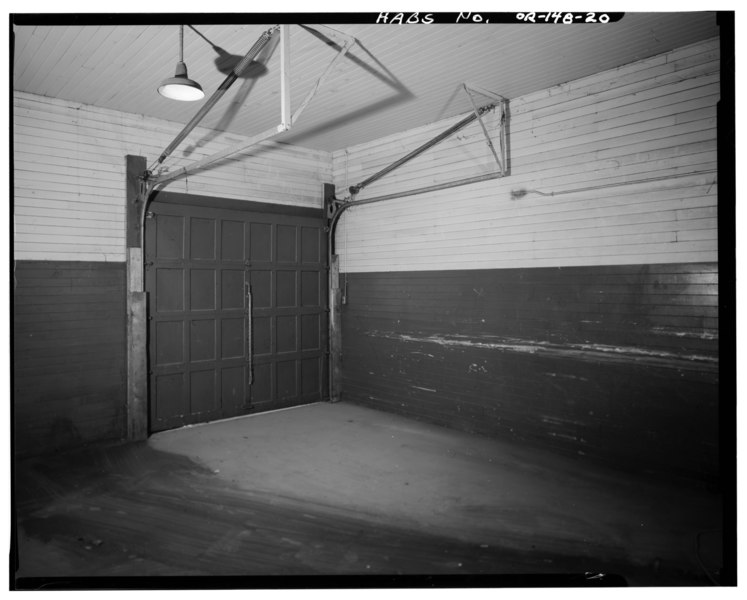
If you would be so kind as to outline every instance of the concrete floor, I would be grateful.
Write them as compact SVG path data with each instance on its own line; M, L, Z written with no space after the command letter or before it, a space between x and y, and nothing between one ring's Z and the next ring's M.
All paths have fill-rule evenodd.
M505 575L509 574L616 573L630 585L708 585L716 581L720 560L721 497L708 490L652 480L480 436L473 436L344 403L315 405L158 433L145 444L131 444L71 457L63 468L64 457L18 463L16 484L19 518L19 577L177 575Z

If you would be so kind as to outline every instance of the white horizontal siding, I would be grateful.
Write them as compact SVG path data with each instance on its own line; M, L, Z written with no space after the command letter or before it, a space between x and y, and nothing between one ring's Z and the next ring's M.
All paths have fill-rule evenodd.
M716 105L719 98L719 41L712 40L511 100L509 131L510 175L505 178L354 208L343 214L335 241L343 271L351 272L660 263L717 261ZM479 125L474 123L361 191L357 201L494 172L496 166ZM459 119L450 119L333 153L333 174L338 197L349 196L347 190L439 134ZM496 143L498 115L491 113L483 118Z
M145 156L149 167L183 127L179 124L23 93L15 93L13 113L14 215L14 251L16 260L82 260L123 262L125 258L125 159L126 154ZM320 208L322 204L321 183L331 181L331 161L329 153L267 142L222 162L219 166L171 183L163 189L170 191L216 196L225 198ZM234 135L215 135L198 127L163 165L173 169L218 151L243 139ZM193 149L201 140L206 140L203 146Z

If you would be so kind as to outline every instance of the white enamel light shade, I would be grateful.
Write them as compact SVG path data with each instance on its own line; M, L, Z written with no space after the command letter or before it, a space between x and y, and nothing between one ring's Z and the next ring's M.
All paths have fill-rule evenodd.
M205 95L200 85L196 82L188 78L186 65L182 62L177 63L175 76L164 80L158 88L158 92L164 97L176 100L185 101L193 101L202 99Z
M200 85L188 77L186 64L183 61L183 26L180 26L180 36L179 59L177 63L174 77L165 79L158 88L158 93L167 98L182 101L193 101L202 99L205 95Z

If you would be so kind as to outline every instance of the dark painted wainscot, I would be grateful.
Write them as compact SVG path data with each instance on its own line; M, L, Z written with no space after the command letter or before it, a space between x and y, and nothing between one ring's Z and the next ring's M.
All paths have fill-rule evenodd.
M342 399L475 433L497 436L636 471L714 482L718 476L719 373L718 368L718 272L716 263L385 273L352 273L342 276L343 384Z
M124 436L126 389L125 324L125 263L41 261L15 261L14 267L13 348L13 394L14 444L17 455L37 455L77 446L92 440L119 439Z

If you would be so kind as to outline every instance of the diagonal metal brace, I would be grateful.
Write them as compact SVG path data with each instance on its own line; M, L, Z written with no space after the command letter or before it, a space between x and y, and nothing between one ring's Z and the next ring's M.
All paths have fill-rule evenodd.
M280 27L276 25L263 33L248 52L232 70L215 92L211 96L204 105L201 106L193 117L165 150L161 154L157 160L148 170L152 171L164 162L164 160L170 156L176 148L199 123L214 106L237 79L243 71L269 41L271 38Z
M369 177L365 180L349 188L350 193L354 196L359 193L362 189L426 151L466 126L479 117L483 113L493 109L495 104L491 104L476 109L475 113L469 115L440 134L417 148L393 163L382 169Z
M289 41L287 30L287 25L279 26L282 35L281 82L282 97L281 108L281 123L276 126L213 154L167 173L159 173L155 181L156 185L162 185L168 182L222 160L230 156L244 151L253 146L291 129L305 109L317 93L325 80L339 62L356 42L354 37L345 35L325 27L328 32L333 32L344 41L341 48L320 76L301 104L291 116L290 111L290 89L288 71L290 66Z
M505 97L470 83L464 82L463 86L471 102L479 121L488 145L497 163L502 176L506 175L505 141L506 107L508 101ZM501 114L499 138L501 158L499 158L489 134L487 128L479 114L477 106L474 100L473 91L497 101L501 108Z

